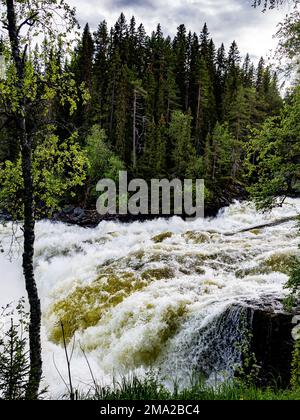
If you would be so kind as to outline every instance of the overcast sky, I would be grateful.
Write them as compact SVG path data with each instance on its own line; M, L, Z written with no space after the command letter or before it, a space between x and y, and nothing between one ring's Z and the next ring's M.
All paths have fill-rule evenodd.
M283 10L271 10L264 14L260 10L251 8L251 0L131 0L69 0L68 3L77 7L77 16L82 26L88 21L93 31L103 18L108 22L109 26L113 25L122 11L123 11L128 21L133 14L138 23L143 22L149 35L159 22L165 35L174 35L178 26L183 23L194 32L199 33L206 21L210 32L217 46L223 41L227 49L233 40L237 41L241 54L245 55L248 51L255 61L262 55L266 56L277 43L272 37L276 30L276 26L287 12Z

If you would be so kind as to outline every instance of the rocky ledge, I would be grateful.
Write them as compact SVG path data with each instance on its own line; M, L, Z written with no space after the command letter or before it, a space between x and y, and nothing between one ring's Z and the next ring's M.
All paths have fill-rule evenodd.
M276 384L285 387L289 385L291 377L291 367L292 355L295 343L292 336L292 331L295 326L293 322L294 315L285 311L281 301L271 296L263 298L260 302L249 302L247 309L249 326L251 331L250 346L250 353L254 354L257 363L260 367L258 378L259 384L263 386L272 385Z

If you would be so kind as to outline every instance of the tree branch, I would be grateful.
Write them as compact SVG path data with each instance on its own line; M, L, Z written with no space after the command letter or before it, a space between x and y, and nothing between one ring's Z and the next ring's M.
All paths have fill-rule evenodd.
M37 12L35 13L34 13L26 19L18 26L17 30L17 34L19 34L23 26L27 25L31 27L35 24L34 20L38 15L39 13Z

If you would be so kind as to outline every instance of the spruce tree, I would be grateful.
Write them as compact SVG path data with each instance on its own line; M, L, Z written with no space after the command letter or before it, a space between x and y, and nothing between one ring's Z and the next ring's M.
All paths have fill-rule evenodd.
M88 24L86 24L83 33L81 40L78 45L72 65L73 70L75 75L75 79L77 83L77 86L84 86L91 97L93 92L93 72L94 50L94 42ZM91 114L91 100L89 100L87 104L79 104L76 112L75 121L77 127L85 133L88 129L92 121Z
M102 21L99 25L97 30L94 34L95 54L94 64L93 69L93 80L92 103L93 121L101 125L105 124L105 106L106 92L108 81L108 58L109 36L106 21Z
M216 63L216 70L215 87L216 109L218 121L223 119L223 100L225 88L226 75L227 69L227 64L225 48L223 42L217 52Z
M191 168L195 164L196 156L196 151L193 145L191 134L191 123L192 119L190 115L185 114L180 111L175 111L172 116L169 128L169 134L172 142L173 148L172 155L172 159L174 167L173 171L174 175L182 179L190 175Z
M188 106L188 65L188 42L187 38L185 25L181 24L177 29L177 33L174 39L173 44L174 51L175 57L175 69L176 81L179 93L179 97L182 110L187 110Z
M242 69L243 73L243 86L247 88L250 88L254 86L254 67L252 63L251 62L249 54L247 52L247 54L244 61Z
M236 98L239 88L242 83L240 64L241 59L239 51L237 45L234 40L230 47L228 56L227 61L227 69L225 85L223 101L223 117L225 120L228 119L228 113L231 106L234 102Z

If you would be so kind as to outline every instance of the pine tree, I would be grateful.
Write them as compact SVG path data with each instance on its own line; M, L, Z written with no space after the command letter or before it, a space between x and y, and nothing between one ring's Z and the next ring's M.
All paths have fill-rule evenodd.
M235 180L242 171L243 143L245 143L249 140L250 129L252 121L256 114L256 100L254 88L245 88L240 85L236 94L235 98L228 111L228 118L230 130L234 138L234 142L232 145L232 178Z
M78 46L76 55L75 60L75 73L76 79L80 85L83 81L90 92L90 94L92 89L93 71L94 45L94 42L89 28L89 24L86 24L83 33L81 41Z
M143 24L140 24L137 30L136 39L136 43L137 53L136 57L137 65L137 78L142 79L147 67L147 47L148 37L146 36L146 32L144 27Z
M194 33L191 40L190 54L189 75L189 107L194 117L196 115L198 94L197 89L199 80L198 79L198 67L200 51L199 50L199 42L198 37L196 33ZM193 120L193 128L195 128L195 123Z
M207 137L205 152L205 169L207 180L211 185L210 186L211 190L215 190L220 189L221 191L225 183L228 185L228 181L231 180L232 170L232 150L235 142L228 128L227 124L222 125L217 123L211 135Z
M190 115L187 115L179 111L175 111L172 115L169 130L169 134L173 145L172 158L173 163L174 167L174 175L182 179L190 174L191 168L195 163L196 157L196 151L193 145L191 134L191 123L192 119Z
M105 124L105 128L107 129L109 142L113 145L115 145L114 132L113 130L115 125L115 112L118 84L121 77L121 61L118 49L115 49L112 54L108 63L108 67L109 69L108 74L107 89L107 93L105 107L105 112L107 116L107 124Z
M113 43L113 47L114 49L118 49L120 56L120 57L122 64L127 64L128 60L128 28L125 16L122 12L116 23L112 32Z
M206 22L203 27L202 31L200 34L199 40L200 42L200 53L202 57L207 60L209 55L209 45L210 41L208 29Z
M114 125L113 129L114 135L114 142L116 150L121 159L128 165L130 165L132 161L132 149L130 140L132 137L131 132L132 132L128 123L128 117L132 114L131 110L130 95L131 84L130 75L127 65L121 66L120 77L117 82L116 87L114 108Z
M207 64L204 58L201 55L198 64L196 85L197 99L196 105L195 124L195 144L198 152L202 152L204 147L205 140L208 133L212 130L215 123L216 115L216 105L214 93L214 88Z
M108 81L108 58L109 36L106 21L102 21L99 25L97 30L94 34L95 53L95 57L93 69L93 85L92 100L94 119L93 117L94 122L103 125L105 121L105 100L106 92Z
M131 82L133 90L133 102L132 106L133 110L133 118L132 129L133 133L132 150L132 164L135 171L137 164L137 156L142 147L143 137L145 129L146 123L145 109L144 104L144 100L148 93L142 88L141 80L136 79Z
M172 47L171 39L167 38L165 45L164 52L165 59L164 76L164 85L165 105L164 122L169 123L172 112L180 107L179 103L178 94L178 90L176 85L175 68L175 56ZM160 117L159 122L163 121Z
M187 73L188 65L188 42L187 38L185 25L180 25L177 29L177 33L174 39L173 44L174 51L175 57L175 67L176 83L178 87L180 103L183 110L187 110L188 106L188 71Z
M243 71L243 86L247 88L250 88L254 86L254 67L252 63L251 62L249 54L247 52L247 54L244 61L242 69Z
M216 103L217 119L222 120L223 118L223 100L225 88L225 84L227 68L227 64L225 48L223 42L217 52L216 65L215 93Z
M226 120L228 117L228 111L230 107L235 100L240 86L242 84L241 75L240 62L241 60L239 51L237 45L234 40L230 47L228 56L227 61L227 72L226 77L224 94L223 103L223 118Z
M259 61L258 66L256 72L256 90L258 94L262 93L263 91L263 82L265 65L265 61L263 57L261 57Z
M277 83L277 76L272 74L270 68L265 66L265 62L263 58L261 58L258 64L256 75L256 89L257 111L257 122L262 123L268 115L272 115L277 114L282 106L282 102L278 88Z
M138 171L143 177L149 181L153 178L161 179L166 176L167 172L166 142L167 130L164 118L162 116L157 126L154 121L154 120L147 122L146 135L146 140L145 145L141 159L138 163Z
M93 71L94 49L94 42L88 24L86 24L83 33L82 38L75 52L75 56L72 65L72 69L75 75L75 79L77 83L77 86L84 86L91 97L93 90ZM91 123L91 100L89 100L87 104L83 105L82 103L78 105L78 108L76 113L75 122L78 128L82 130L87 131Z
M279 91L277 74L276 72L271 75L271 76L269 84L266 93L265 97L268 104L268 115L272 116L273 115L279 115L281 109L283 105L283 101Z

